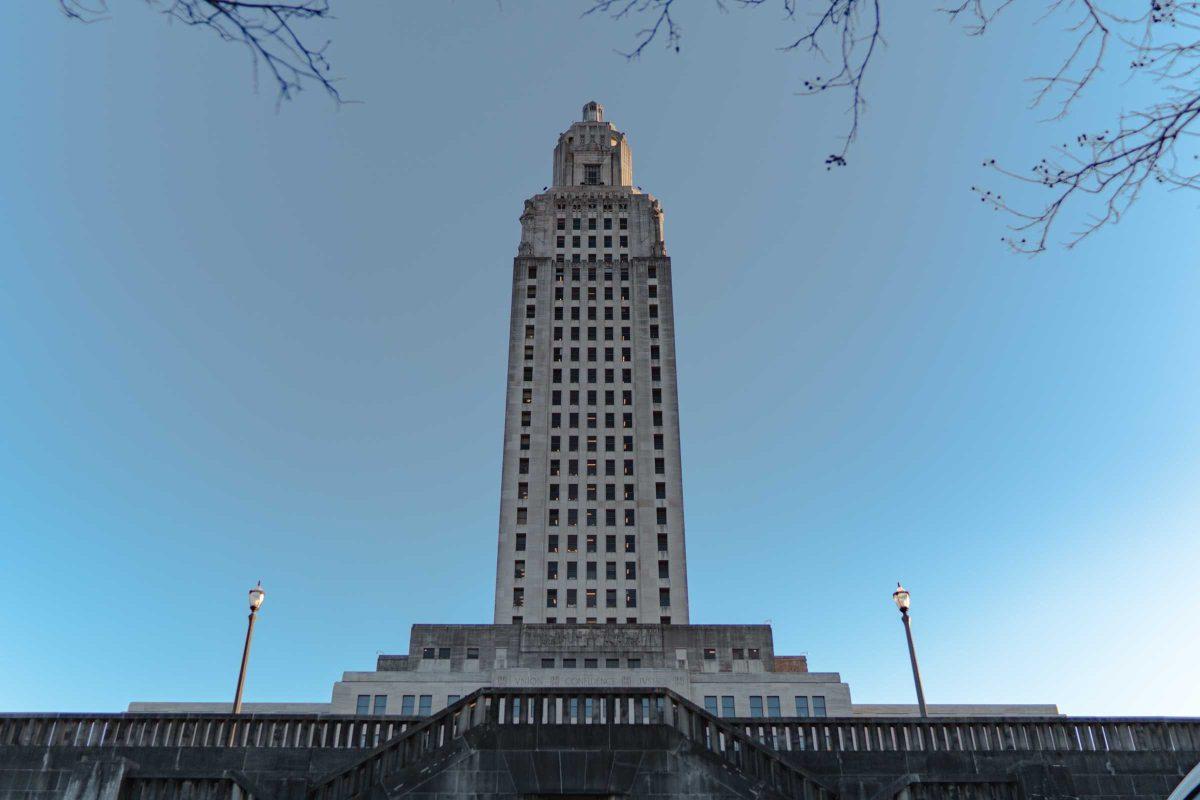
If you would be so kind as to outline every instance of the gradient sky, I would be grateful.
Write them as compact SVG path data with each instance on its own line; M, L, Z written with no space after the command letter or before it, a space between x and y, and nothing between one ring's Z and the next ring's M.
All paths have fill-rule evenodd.
M931 10L890 10L888 42L868 86L871 105L849 167L827 173L822 161L845 124L843 99L795 97L812 65L775 49L796 32L773 8L722 14L710 3L687 4L682 53L653 49L634 64L617 55L637 26L578 16L587 2L419 3L353 0L321 32L351 105L338 109L314 89L277 112L271 86L255 91L244 51L156 15L141 2L115 2L111 21L73 25L43 1L0 29L0 270L0 599L0 710L122 710L130 700L229 701L240 656L246 591L260 577L267 590L249 675L247 701L325 701L342 671L370 669L378 652L404 652L411 623L491 621L510 279L523 200L549 183L553 142L591 98L631 137L636 182L661 198L674 265L692 621L774 624L777 652L808 654L812 670L840 672L858 703L913 701L902 629L889 596L897 579L913 590L914 625L929 702L1054 702L1074 714L1200 714L1200 590L1200 227L1194 198L1151 191L1122 223L1076 249L1029 260L1001 247L1004 220L970 194L984 157L1031 165L1049 142L1110 121L1113 109L1137 102L1141 87L1112 82L1089 94L1070 125L1039 124L1024 79L1062 44L1053 23L1032 35L1016 10L985 38L966 37Z

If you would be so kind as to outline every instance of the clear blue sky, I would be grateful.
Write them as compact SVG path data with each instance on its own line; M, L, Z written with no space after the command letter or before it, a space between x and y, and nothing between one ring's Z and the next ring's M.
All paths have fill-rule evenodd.
M268 593L257 632L247 699L324 701L343 670L370 669L377 653L403 650L411 623L491 620L510 275L523 199L549 183L554 138L595 98L632 140L636 182L662 199L675 275L692 621L774 624L778 652L808 654L812 670L840 671L859 703L912 701L902 630L888 595L899 578L913 591L915 628L930 702L1056 702L1070 714L1200 714L1197 566L1200 561L1200 227L1194 198L1150 192L1125 221L1079 248L1028 261L1002 249L1003 220L969 194L985 157L1033 164L1043 144L1097 122L1138 89L1114 84L1093 92L1071 126L1037 125L1024 78L1047 58L1054 29L1029 37L1017 13L982 40L961 36L932 11L891 9L889 43L869 84L871 106L849 168L827 173L822 162L844 124L842 100L796 98L805 63L775 50L794 31L771 9L722 15L707 3L688 4L683 52L622 60L633 29L578 16L585 2L418 3L353 0L323 32L346 95L365 102L337 110L315 90L277 112L270 86L255 94L244 51L159 17L140 2L115 2L111 21L82 27L38 2L0 31L0 266L0 631L0 710L119 710L131 700L230 700L240 653L246 589L261 577Z

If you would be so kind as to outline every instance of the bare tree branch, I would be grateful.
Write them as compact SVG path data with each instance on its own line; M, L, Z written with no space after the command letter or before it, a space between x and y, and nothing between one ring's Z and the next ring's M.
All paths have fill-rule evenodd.
M1062 215L1083 217L1062 243L1070 248L1105 225L1118 223L1150 182L1175 190L1200 188L1200 0L1139 0L1141 12L1130 15L1134 0L1043 0L1044 13L1034 24L1065 21L1067 45L1052 71L1029 78L1037 87L1029 107L1054 106L1049 122L1061 123L1106 70L1118 66L1129 80L1144 78L1157 85L1161 98L1138 110L1118 112L1113 132L1079 134L1024 173L986 160L984 166L998 172L1019 189L1035 187L1049 191L1049 199L1020 198L1011 202L994 190L972 186L982 201L1014 217L1004 241L1017 252L1036 253L1046 250ZM849 123L839 151L825 158L826 169L845 165L847 153L856 139L866 105L864 89L868 71L883 42L880 0L713 0L719 8L776 5L786 20L806 19L804 32L781 50L802 51L832 64L833 74L803 81L803 95L839 90L847 92ZM637 57L658 37L677 52L682 37L673 0L592 0L587 14L605 14L617 19L644 14L654 21L637 32L637 45L626 57ZM1015 6L1015 0L953 0L941 10L971 37L990 33L998 16Z
M264 68L276 84L278 102L293 99L296 93L310 85L321 86L338 104L345 102L330 75L331 68L325 54L328 42L316 46L301 36L299 24L309 20L331 18L330 0L158 0L146 0L148 5L159 8L169 19L211 30L224 41L242 44L250 54L256 85L260 68ZM59 0L60 8L67 17L76 21L91 22L108 17L107 0Z

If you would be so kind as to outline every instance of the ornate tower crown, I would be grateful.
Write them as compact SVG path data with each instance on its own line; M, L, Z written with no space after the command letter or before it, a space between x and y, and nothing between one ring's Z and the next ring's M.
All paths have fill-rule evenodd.
M631 153L624 134L604 120L604 106L591 100L582 108L582 120L573 124L569 130L560 135L554 154L553 185L557 187L576 186L632 186L632 162Z

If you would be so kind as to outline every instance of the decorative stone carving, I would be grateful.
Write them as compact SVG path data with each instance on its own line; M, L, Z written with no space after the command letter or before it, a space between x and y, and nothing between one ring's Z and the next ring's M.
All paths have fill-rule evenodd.
M518 250L518 255L532 255L534 251L533 240L535 234L534 225L536 218L536 206L532 199L526 199L524 206L524 210L520 218L521 230L521 238Z

